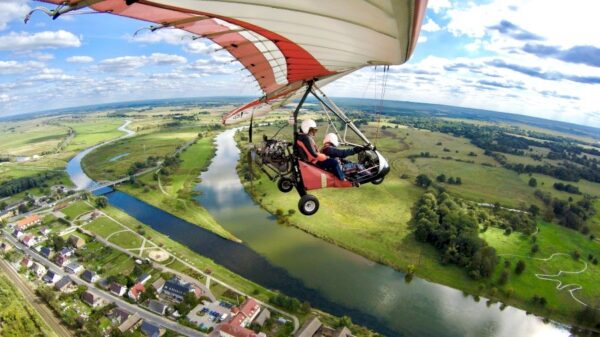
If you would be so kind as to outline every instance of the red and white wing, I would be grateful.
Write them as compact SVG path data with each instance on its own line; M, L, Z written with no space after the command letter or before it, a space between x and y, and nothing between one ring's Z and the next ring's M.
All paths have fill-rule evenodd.
M268 103L275 99L289 98L309 80L320 81L332 76L347 74L368 65L397 65L407 61L415 47L426 7L427 0L190 0L40 0L54 4L87 5L95 10L152 22L162 25L181 29L211 40L226 50L248 70L256 80L265 94L260 103ZM245 110L240 108L225 116L225 120L240 118Z

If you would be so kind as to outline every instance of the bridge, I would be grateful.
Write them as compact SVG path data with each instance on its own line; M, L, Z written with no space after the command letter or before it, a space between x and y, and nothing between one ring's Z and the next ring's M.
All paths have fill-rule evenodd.
M84 189L87 191L92 193L107 187L111 187L122 183L128 181L133 177L141 176L142 175L155 170L159 170L161 166L159 165L143 170L133 175L124 177L116 180L110 181L96 182L90 186Z

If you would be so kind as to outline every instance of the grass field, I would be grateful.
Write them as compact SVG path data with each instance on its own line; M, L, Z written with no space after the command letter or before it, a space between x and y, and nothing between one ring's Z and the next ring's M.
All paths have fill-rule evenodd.
M167 177L162 175L159 180L153 180L153 172L137 178L139 182L144 183L144 187L127 184L119 185L119 189L181 218L205 228L219 235L229 239L237 240L234 236L217 223L207 210L194 201L192 192L201 170L207 167L214 154L213 137L206 137L199 140L180 154L181 163L178 168Z
M174 154L178 146L192 140L197 136L197 132L192 129L174 129L176 130L161 131L153 133L142 134L115 142L111 146L101 147L87 155L82 161L82 165L86 173L95 180L112 180L125 176L131 165L135 162L145 162L148 157L153 156L165 157L165 155ZM117 160L110 161L111 159L128 152L128 155Z
M42 336L55 337L56 335L46 324L32 306L30 306L22 295L4 275L0 274L0 336L5 337L38 336Z
M44 152L54 150L68 134L68 127L48 123L48 119L42 118L32 120L15 122L3 123L0 129L0 155L23 156L41 155Z
M129 231L124 232L119 232L114 234L110 236L109 241L119 246L123 247L127 249L138 248L141 246L143 240L136 234Z
M75 137L72 139L64 150L66 152L70 152L79 151L96 144L122 136L124 133L116 129L126 121L121 118L115 118L97 117L92 115L85 118L65 118L60 120L61 124L72 128L75 132Z
M89 212L93 210L93 208L83 201L78 201L61 210L61 212L68 216L72 220L74 220L81 215L85 213Z
M97 234L102 237L105 238L112 234L112 233L117 232L123 230L122 226L121 226L110 219L102 216L94 220L88 224L83 228Z

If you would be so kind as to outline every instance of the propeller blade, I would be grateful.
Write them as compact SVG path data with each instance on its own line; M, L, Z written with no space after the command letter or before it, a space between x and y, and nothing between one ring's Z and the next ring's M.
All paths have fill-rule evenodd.
M253 112L252 112L250 121L249 134L249 143L252 143L253 126Z
M252 154L253 150L251 149L249 149L247 155L248 167L249 175L251 186L253 186L253 152Z

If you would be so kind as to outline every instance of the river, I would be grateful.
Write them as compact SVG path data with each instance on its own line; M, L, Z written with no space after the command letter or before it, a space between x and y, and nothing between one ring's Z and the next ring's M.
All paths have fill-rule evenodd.
M202 181L198 188L202 193L198 199L224 227L243 240L244 244L229 241L121 192L106 193L110 203L157 230L235 272L268 288L279 289L288 294L309 302L314 306L338 315L347 313L354 321L389 336L506 337L520 336L529 337L570 336L565 328L551 323L547 325L538 318L513 307L500 308L499 304L487 305L484 298L478 302L458 290L416 278L408 285L404 280L404 274L318 239L297 229L278 225L273 217L255 204L244 190L235 171L235 166L239 158L239 151L233 138L234 130L228 130L218 135L216 155L208 170L201 175ZM72 176L77 177L83 170L74 169ZM82 156L73 159L80 163Z

